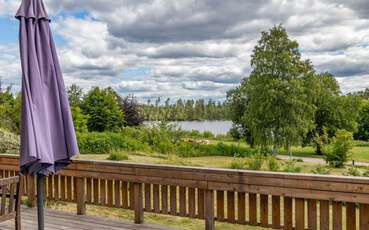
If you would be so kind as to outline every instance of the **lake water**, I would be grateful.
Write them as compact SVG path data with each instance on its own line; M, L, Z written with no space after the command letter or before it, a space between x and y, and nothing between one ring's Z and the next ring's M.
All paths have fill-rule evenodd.
M176 124L184 130L189 131L196 130L200 132L209 131L213 133L215 135L221 134L225 134L229 131L232 126L232 121L178 121L174 122L171 122L172 124ZM148 122L144 122L144 124L148 124L157 123L154 121L146 121Z

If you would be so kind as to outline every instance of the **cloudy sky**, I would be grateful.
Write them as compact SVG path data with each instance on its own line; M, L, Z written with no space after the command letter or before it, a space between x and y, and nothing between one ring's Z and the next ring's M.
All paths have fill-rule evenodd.
M250 71L250 55L261 31L282 23L286 28L291 38L299 42L304 57L310 59L318 71L329 71L336 76L344 93L360 90L369 87L369 0L361 0L212 0L43 0L52 19L52 27L60 58L66 85L75 83L87 89L93 86L111 86L124 95L132 93L143 100L153 97L212 98L218 100L224 99L227 90L238 85L241 78L246 77ZM17 40L18 23L13 17L21 0L0 0L0 77L5 84L13 84L15 89L19 89L21 79Z

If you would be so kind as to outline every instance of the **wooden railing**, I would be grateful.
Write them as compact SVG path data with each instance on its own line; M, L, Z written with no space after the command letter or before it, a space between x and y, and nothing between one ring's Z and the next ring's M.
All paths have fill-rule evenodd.
M215 221L267 227L275 229L316 229L325 230L330 229L369 230L369 179L363 178L343 177L280 173L186 167L139 164L98 161L75 160L71 165L57 175L46 178L45 192L48 200L73 202L77 204L77 214L85 214L87 204L135 210L135 223L142 223L144 218L144 212L148 212L193 218L205 219L205 229L213 229ZM18 169L18 157L7 156L0 156L0 175L14 175ZM29 199L29 204L34 206L35 194L35 186L33 178L27 176L24 188Z

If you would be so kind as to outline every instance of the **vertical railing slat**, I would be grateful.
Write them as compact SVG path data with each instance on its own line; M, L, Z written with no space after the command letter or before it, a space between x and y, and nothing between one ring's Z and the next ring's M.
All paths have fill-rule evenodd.
M186 216L186 187L180 186L179 189L179 215L182 216Z
M249 196L249 221L250 225L257 225L257 203L256 194L252 193L250 193Z
M177 191L176 186L172 185L170 187L170 214L172 215L176 215L177 213Z
M198 207L198 217L202 219L204 218L204 191L205 193L204 189L199 189L197 190L198 192L198 203L197 201Z
M231 191L227 191L227 218L228 222L233 223L235 223L235 192Z
M284 229L287 230L292 230L293 228L293 222L292 215L293 217L292 206L292 198L290 197L284 197Z
M160 213L160 205L159 207L160 201L160 195L159 184L154 184L153 187L153 209L155 213Z
M93 179L93 195L94 201L92 202L96 205L98 205L100 203L99 200L100 195L99 194L99 179Z
M304 199L300 198L296 198L295 201L295 229L298 230L305 230L305 203Z
M219 221L223 221L224 219L224 209L225 211L224 202L224 191L219 190L216 192L217 202L217 209L216 207L217 213L217 218Z
M335 200L332 204L333 216L333 230L341 230L342 228L342 203L340 202L335 202Z
M281 215L280 208L280 196L272 196L272 227L276 229L279 229L281 225L280 224L280 218L281 220L280 213Z
M260 222L262 227L268 227L268 195L262 194L260 194Z
M317 228L317 209L316 200L310 199L307 201L308 209L308 230L316 230Z
M122 182L122 186L121 190L122 198L122 206L124 209L128 209L129 205L128 204L128 186L127 182L123 181Z
M360 223L360 230L368 230L369 228L369 204L359 204L359 208L360 216L359 215Z
M115 180L114 183L114 207L118 208L122 207L121 196L120 182L119 180Z
M90 204L92 203L92 192L93 188L92 185L92 178L86 178L86 202Z
M162 213L167 214L168 212L168 186L166 185L161 185L161 209Z
M346 230L356 230L356 207L355 203L352 203L348 202L350 203L346 203Z
M238 211L238 215L237 222L241 224L247 223L246 222L246 196L245 192L238 192L238 197L237 201L238 205L237 207Z
M329 201L324 200L320 200L320 230L329 230L329 220L330 222L329 213Z
M99 196L100 200L100 205L103 205L104 206L106 202L106 180L102 179L100 179L100 198Z
M109 207L113 207L113 189L114 191L113 184L113 180L107 180L107 204Z
M150 212L152 211L151 204L151 184L147 183L145 183L144 186L145 202L145 211Z

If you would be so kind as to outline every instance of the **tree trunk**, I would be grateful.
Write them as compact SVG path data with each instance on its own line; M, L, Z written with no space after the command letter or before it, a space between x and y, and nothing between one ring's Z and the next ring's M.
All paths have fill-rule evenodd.
M277 156L278 152L278 147L275 145L273 145L273 149L272 152L273 156Z
M317 154L321 155L322 153L321 145L317 143L316 146L316 154Z

